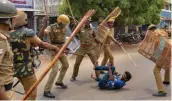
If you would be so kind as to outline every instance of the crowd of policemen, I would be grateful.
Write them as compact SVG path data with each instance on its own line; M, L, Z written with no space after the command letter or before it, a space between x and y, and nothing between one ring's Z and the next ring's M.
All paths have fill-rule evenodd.
M27 14L20 10L16 10L15 6L10 2L6 0L1 0L0 3L0 61L0 95L2 95L2 99L11 99L15 99L13 97L14 93L12 89L13 81L13 77L17 77L23 86L26 93L30 89L37 80L33 67L32 62L33 61L31 57L32 53L30 51L31 45L34 44L39 45L49 50L50 56L52 60L55 55L64 44L66 39L66 26L70 24L70 20L67 15L62 14L57 18L57 22L51 25L47 26L47 16L43 20L43 26L38 37L33 30L26 27L27 23ZM97 46L102 44L97 36L96 32L90 27L90 18L83 26L76 36L80 39L80 48L77 50L77 54L73 70L73 75L72 73L71 81L75 81L78 74L80 65L85 55L88 55L94 67L98 64L98 56L97 52L98 50ZM66 90L67 86L63 82L66 72L69 66L69 62L68 62L66 54L69 50L66 50L61 54L59 59L52 68L50 75L44 89L44 97L55 98L55 96L51 93L51 89L58 71L60 70L58 65L60 61L62 65L59 76L54 85L59 86ZM110 49L110 45L111 41L120 45L113 37L112 30L109 30L106 40L104 44L104 57L102 61L101 65L106 65L108 61L111 61L114 66L114 59L112 53ZM35 100L37 95L37 89L33 89L35 90L28 96L27 100ZM109 28L113 28L114 19L110 19L107 21L107 25ZM48 43L41 40L44 35L49 35L50 42ZM96 76L99 77L99 72L95 72ZM3 91L5 91L5 95L3 95Z

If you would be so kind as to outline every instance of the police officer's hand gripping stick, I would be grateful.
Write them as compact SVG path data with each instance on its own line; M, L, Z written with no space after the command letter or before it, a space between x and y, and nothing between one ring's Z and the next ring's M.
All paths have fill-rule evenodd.
M37 82L30 88L26 94L22 99L22 100L26 100L27 98L38 85L43 79L49 71L53 66L58 59L59 57L64 51L70 42L71 42L75 35L80 29L83 25L88 19L89 18L95 13L95 10L89 10L82 19L75 29L72 33L68 40L66 42L59 51L56 55L52 61L48 66L48 68L46 68L46 70L41 74L40 78L38 78Z

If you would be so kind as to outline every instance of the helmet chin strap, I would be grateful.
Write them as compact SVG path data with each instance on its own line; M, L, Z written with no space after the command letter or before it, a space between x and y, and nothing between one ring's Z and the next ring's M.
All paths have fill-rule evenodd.
M2 21L0 21L0 24L5 24L9 26L10 29L12 26L12 22L10 18L6 19L2 19Z

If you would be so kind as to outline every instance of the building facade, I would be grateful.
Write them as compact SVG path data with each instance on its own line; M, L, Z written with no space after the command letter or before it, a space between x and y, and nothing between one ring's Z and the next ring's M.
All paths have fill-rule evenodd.
M169 28L171 25L171 19L172 21L171 16L171 0L166 0L166 3L164 9L162 9L161 16L160 28L161 26L162 28L165 24L168 25Z

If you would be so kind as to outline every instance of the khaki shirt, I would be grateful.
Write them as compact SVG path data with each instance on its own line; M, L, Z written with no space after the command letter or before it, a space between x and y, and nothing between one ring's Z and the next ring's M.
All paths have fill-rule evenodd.
M108 33L107 36L105 43L106 44L110 44L112 40L111 38L113 38L114 34L114 30L115 29L111 28Z
M7 37L9 37L8 32L7 32L0 30L0 85L5 85L13 82L13 53L12 53L10 45L8 40Z
M84 45L90 45L95 41L93 35L93 30L91 29L81 29L81 31L76 35L79 37L81 45L83 44Z
M64 43L66 39L66 35L67 29L65 28L60 28L58 24L53 24L49 26L45 29L45 31L49 36L50 42L53 44L60 44Z

